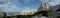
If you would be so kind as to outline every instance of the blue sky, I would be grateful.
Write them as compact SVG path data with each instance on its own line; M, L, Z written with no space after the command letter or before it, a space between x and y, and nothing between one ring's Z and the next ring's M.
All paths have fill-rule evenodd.
M28 7L32 9L36 9L38 6L39 5L41 4L41 1L37 0L28 0L30 1L24 0L25 1L22 0L18 2L21 4L17 5L17 7L22 8L27 6Z
M36 9L37 11L38 7L42 4L41 3L45 2L45 0L0 0L0 10L6 12L19 12L25 8L23 7L28 7L30 9ZM59 4L60 4L60 0L46 0L53 6Z

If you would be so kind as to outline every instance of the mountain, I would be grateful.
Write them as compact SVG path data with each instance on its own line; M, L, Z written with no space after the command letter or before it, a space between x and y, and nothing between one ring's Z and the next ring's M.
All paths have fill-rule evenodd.
M59 10L60 10L60 4L56 5L55 5L52 10L54 11Z
M26 9L22 11L21 10L21 15L30 15L34 14L37 10L32 10Z
M38 11L41 11L46 10L44 11L48 10L51 10L52 7L49 2L45 2L40 5L42 6L39 6Z
M8 12L7 14L11 16L20 15L20 12Z

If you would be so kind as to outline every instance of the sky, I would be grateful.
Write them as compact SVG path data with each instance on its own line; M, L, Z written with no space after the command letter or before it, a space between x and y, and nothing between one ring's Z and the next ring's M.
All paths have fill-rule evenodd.
M39 6L44 2L46 1L44 0L0 0L0 11L7 12L21 12L19 11L24 10L25 6L26 7L33 10L33 9L38 10ZM58 4L60 4L60 0L46 0L53 6L54 6Z

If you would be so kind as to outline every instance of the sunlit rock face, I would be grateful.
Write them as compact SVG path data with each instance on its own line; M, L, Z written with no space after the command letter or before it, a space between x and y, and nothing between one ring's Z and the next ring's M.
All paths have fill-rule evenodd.
M11 16L11 15L7 13L7 16Z
M49 2L45 2L41 4L41 5L38 9L38 11L45 10L50 10L51 5L50 4Z
M49 10L50 8L50 4L47 2L46 2L42 4L43 10Z

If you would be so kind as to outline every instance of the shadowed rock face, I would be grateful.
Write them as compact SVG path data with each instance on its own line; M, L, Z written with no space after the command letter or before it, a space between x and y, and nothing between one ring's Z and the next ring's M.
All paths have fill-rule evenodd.
M60 16L58 16L55 18L60 18Z
M60 11L60 9L56 10L59 11Z
M49 16L46 14L49 12L45 11L38 11L40 12L35 12L37 13L33 14L39 16L37 15L42 14L42 16L47 16L45 17Z
M60 4L59 4L53 7L55 8L51 9L55 11L60 11Z

